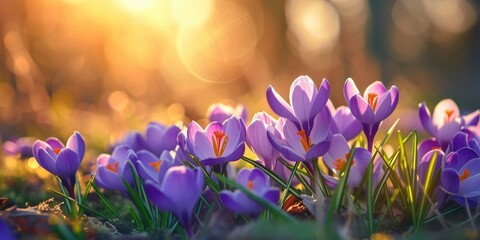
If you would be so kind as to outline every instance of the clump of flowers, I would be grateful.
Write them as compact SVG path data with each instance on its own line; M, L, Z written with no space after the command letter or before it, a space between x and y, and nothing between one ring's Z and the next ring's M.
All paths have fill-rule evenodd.
M327 238L340 238L337 227L332 227L333 219L346 212L367 226L367 234L357 234L362 238L367 238L377 230L401 219L417 229L453 204L472 209L478 206L480 195L477 185L480 178L479 111L462 116L453 99L442 100L431 115L425 103L420 104L418 112L421 124L432 137L419 142L417 132L413 131L405 136L397 130L397 146L392 139L396 124L384 130L381 123L395 110L399 100L399 91L395 85L388 89L379 81L370 84L362 95L351 78L344 83L344 97L347 105L336 108L330 100L330 83L324 78L319 86L308 76L300 76L291 83L288 102L281 97L271 85L266 88L266 99L271 109L279 117L274 117L263 111L255 113L248 126L245 106L239 105L235 108L219 104L213 105L209 111L209 123L205 127L193 120L186 127L168 126L155 122L148 123L145 133L132 132L116 143L111 153L100 154L96 159L96 168L86 188L93 189L103 205L117 218L134 225L135 231L153 234L160 232L179 234L191 239L199 236L220 221L227 224L242 224L246 222L282 220L293 226L302 225L293 217L306 216L326 223L319 229L330 234ZM65 145L55 137L36 141L31 151L40 166L58 177L67 194L56 193L68 200L66 204L77 204L78 210L71 216L81 216L84 210L103 215L90 207L76 186L76 173L85 153L85 141L80 133L74 132ZM121 192L136 208L129 208L129 214L120 214L109 201L105 193L112 190ZM6 152L23 156L29 144L11 143L5 145ZM374 147L376 133L387 129L384 139ZM83 225L74 225L75 236L82 238ZM246 157L246 144L259 160ZM238 172L232 171L234 163L243 166ZM225 216L224 211L234 217L230 223ZM0 219L0 232L6 232L4 225ZM374 218L381 215L382 222ZM82 218L76 217L72 225Z

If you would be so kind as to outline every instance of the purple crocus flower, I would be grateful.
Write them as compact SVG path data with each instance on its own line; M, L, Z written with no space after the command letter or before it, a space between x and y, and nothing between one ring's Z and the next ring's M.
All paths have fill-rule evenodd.
M350 154L351 149L343 135L339 134L332 135L331 146L332 146L328 151L323 157L323 159L328 168L330 168L337 177L333 177L328 175L324 175L328 181L335 185L338 181L338 177L343 173L346 167ZM348 178L347 185L351 187L358 187L368 166L372 157L371 153L367 150L363 148L357 147L354 151L354 155L352 160L352 164L350 169Z
M336 110L331 101L329 100L327 103L327 107L328 107L332 115L331 131L333 135L337 133L342 134L344 138L348 141L352 139L358 135L362 130L362 123L358 119L354 117L349 108L345 106L339 106Z
M133 185L133 175L131 165L138 160L138 156L135 153L129 146L125 145L119 145L113 150L112 155L105 154L101 154L97 159L97 169L95 181L100 187L111 190L116 190L121 192L126 195L128 195L128 191L122 179L123 178L128 184Z
M431 115L429 110L425 103L421 103L419 106L419 115L422 125L427 132L437 140L444 150L448 144L453 138L462 128L462 120L460 117L460 112L458 107L454 101L450 99L444 99L437 104L434 110L433 115Z
M136 168L140 177L144 180L152 180L156 182L161 183L166 172L170 167L177 166L181 165L181 163L172 157L170 151L163 151L159 159L153 154L148 151L142 150L137 153L138 159L136 162Z
M272 170L274 169L278 161L277 160L281 153L271 145L268 139L267 132L271 132L272 134L276 134L281 137L279 132L275 130L277 125L277 121L272 117L268 114L264 112L259 112L254 115L252 121L249 125L246 130L246 143L253 151L257 156L262 164L269 169Z
M374 138L381 122L389 116L397 106L399 98L399 93L397 88L394 84L388 91L383 82L377 81L369 85L362 96L359 91L354 82L351 78L348 78L345 83L344 88L344 97L353 115L362 123L364 132L367 139L369 151L372 151Z
M245 122L247 122L247 118L248 118L246 109L244 105L238 104L235 108L231 106L220 103L216 103L209 106L208 113L210 122L223 122L233 116L239 117L240 118Z
M66 146L58 139L52 137L47 139L46 141L36 140L33 146L33 154L39 165L51 173L59 177L71 197L74 198L74 187L76 180L75 175L84 156L85 150L85 143L83 138L80 133L74 132L68 139Z
M312 123L311 132L309 136L305 130L298 130L294 122L293 122L288 119L280 120L278 121L283 121L280 127L279 134L275 134L267 131L269 141L287 160L294 161L305 161L309 162L326 153L330 147L330 141L331 135L330 130L331 116L328 108L323 108L315 117Z
M15 235L14 236L14 232L7 222L7 221L2 218L0 218L0 235L3 240L13 240L17 239Z
M316 116L325 106L329 97L330 91L330 86L327 79L323 79L318 90L312 79L307 76L300 76L295 79L290 88L290 105L277 93L271 85L268 87L266 92L267 100L272 110L281 117L285 118L292 122L296 127L298 131L305 131L305 133L308 137L313 127L313 121Z
M134 132L127 134L125 138L116 145L126 144L136 152L143 150L147 150L159 157L162 152L166 150L174 150L177 144L177 136L180 131L179 127L175 125L167 126L157 122L151 122L147 125L144 137L140 132Z
M20 138L13 140L5 141L3 145L3 147L4 153L10 156L13 156L21 158L28 158L33 157L32 146L34 142L33 138L29 137L20 137Z
M480 200L480 191L478 187L480 179L480 147L478 142L474 139L467 141L467 135L460 131L454 138L448 147L447 154L443 163L443 170L441 174L441 184L444 191L461 206L467 206L475 208Z
M271 187L268 176L262 171L255 168L254 169L242 168L236 178L236 182L240 184L248 189L258 196L276 205L279 199L280 192L278 188ZM255 217L263 211L263 207L255 201L251 199L244 193L238 189L232 192L227 190L222 190L219 195L222 204L228 209L236 213L246 214L252 217Z
M279 162L277 158L281 157L281 153L269 143L267 132L275 135L279 138L281 138L280 127L286 121L282 118L278 121L265 112L260 112L255 114L252 121L246 130L247 134L246 140L247 144L257 156L261 164L281 177L286 179L290 176L291 172L288 168ZM293 184L298 183L298 179L294 178ZM293 163L285 159L288 163L293 164Z
M211 122L204 130L197 122L193 121L188 125L186 140L185 138L187 151L199 159L200 162L205 165L212 165L223 164L232 161L236 161L242 157L245 150L245 139L246 131L244 121L233 116L225 121L223 124L218 122Z
M198 168L190 169L185 166L175 166L168 169L162 182L158 183L148 179L145 185L145 190L147 195L152 202L161 209L167 211L171 212L176 215L180 223L185 229L190 238L192 235L192 231L193 211L196 203L202 194L204 187L204 177L202 171Z

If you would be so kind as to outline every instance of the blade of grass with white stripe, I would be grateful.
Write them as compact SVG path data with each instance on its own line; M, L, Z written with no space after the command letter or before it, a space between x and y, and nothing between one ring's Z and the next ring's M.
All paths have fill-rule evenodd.
M288 195L288 193L290 190L291 185L295 175L296 171L297 170L300 163L301 162L296 162L293 168L287 183L285 188L282 194L281 200L280 202L280 206L284 206L283 205Z
M425 215L428 209L426 205L426 198L431 195L432 191L433 193L434 187L435 177L438 177L438 174L434 174L434 170L436 165L436 163L438 160L438 155L436 151L435 151L430 161L425 180L423 190L423 192L420 203L420 208L418 214L417 220L415 221L416 225L413 226L417 229L419 229L420 228L423 222L424 215Z

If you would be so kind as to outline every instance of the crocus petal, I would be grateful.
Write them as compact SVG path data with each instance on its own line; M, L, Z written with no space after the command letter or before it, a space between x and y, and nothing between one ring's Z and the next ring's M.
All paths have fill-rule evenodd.
M246 168L242 168L237 174L236 178L236 182L239 184L244 185L242 186L247 186L248 180L249 182L250 172L251 170Z
M331 111L332 115L332 120L331 129L333 134L338 133L342 134L346 140L350 140L359 134L362 130L362 126L361 122L356 119L351 113L351 110L345 106L341 106L336 109L335 113Z
M354 95L359 94L359 91L354 82L351 78L348 78L345 83L344 86L344 95L345 101L348 105L350 102L350 100Z
M296 127L292 121L286 120L282 130L286 140L291 147L297 151L301 152L305 152L298 129ZM309 133L304 133L307 134Z
M441 182L442 186L448 194L449 193L457 194L460 186L460 182L459 177L456 171L452 169L448 168L443 170L441 177Z
M47 138L45 142L50 145L52 149L61 149L66 147L64 145L59 139L52 137L48 138Z
M32 153L37 160L39 157L39 153L38 153L40 149L42 149L51 148L49 144L45 142L40 140L36 140L33 145L32 148Z
M199 196L195 196L197 192L191 191L185 191L190 188L191 188L192 184L195 186L196 180L196 176L194 171L184 166L177 166L171 168L167 171L163 180L160 188L163 193L168 193L170 199L172 199L178 207L189 210L193 208Z
M108 189L120 191L127 194L127 190L119 174L109 170L105 167L100 167L98 168L97 169L97 176L95 180L96 181L100 182L103 186L101 187Z
M210 137L214 136L214 132L225 132L224 128L222 124L223 123L215 122L210 122L205 129L206 136L209 138L212 138Z
M328 151L328 152L323 155L323 159L326 165L330 168L334 168L333 163L335 160L339 158L344 159L346 154L350 152L350 148L347 141L345 139L341 134L333 134L331 140L331 146Z
M191 121L189 125L188 124L187 133L187 139L189 139L189 142L195 143L195 137L198 132L203 132L203 128L195 121Z
M439 142L443 144L446 144L452 140L456 134L460 131L462 127L460 122L456 121L450 121L438 129L436 137Z
M469 160L460 168L458 172L461 174L465 171L463 170L468 170L470 175L471 176L476 175L480 173L480 158L477 157Z
M82 136L79 132L73 132L75 133L71 136L69 138L67 141L66 147L73 150L75 152L76 152L80 161L83 159L85 151L85 144L84 140Z
M118 145L113 151L111 155L112 157L113 158L118 160L123 159L125 159L127 156L129 151L131 151L131 148L127 145Z
M450 143L448 151L454 152L452 151L457 151L462 148L468 146L468 136L466 133L462 132L458 132L454 137Z
M461 168L463 166L472 159L477 158L479 157L478 153L476 153L473 149L466 147L457 151L456 153L458 157L457 169Z
M236 192L236 193L224 190L223 190L219 193L219 197L224 207L228 209L233 212L243 212L247 211L240 202L236 200L236 196L241 193L240 192Z
M213 150L213 146L211 140L204 134L200 132L197 132L194 138L195 146L188 147L188 150L198 158L201 159L210 158L215 157L215 154Z
M417 156L418 154L418 159L422 159L425 154L430 151L436 149L441 149L441 147L438 143L434 138L424 139L418 146Z
M80 162L80 160L76 152L68 148L63 148L59 153L57 157L56 163L56 167L58 175L65 178L74 175L78 169Z
M445 123L450 121L450 120L458 118L460 116L460 112L458 107L456 103L451 99L444 99L437 104L434 110L432 118L433 124L439 127L443 126ZM449 116L448 118L446 112L448 111L452 111L451 116ZM447 122L446 120L445 122L446 118L447 117Z
M360 96L359 94L353 96L350 100L349 105L352 113L357 119L363 123L369 123L369 124L374 122L374 113L372 109L365 99Z
M253 169L251 169L250 172L248 180L251 181L252 181L253 186L253 191L257 192L258 193L262 193L266 186L270 185L268 183L269 180L267 176L260 170L256 168ZM248 187L248 181L246 186L245 184L246 187Z
M224 124L225 132L228 137L228 141L226 147L224 151L224 155L228 155L232 153L236 148L240 142L244 142L245 140L245 126L242 120L235 118L237 117L233 117L227 120L226 120Z
M460 181L460 184L458 192L459 195L464 195L470 193L470 192L479 191L480 174L478 174L468 177L462 181ZM478 164L476 164L477 166L475 167L478 167Z
M320 112L325 106L328 100L329 100L330 92L330 86L328 80L324 78L322 81L318 90L318 92L313 100L311 109L310 113L310 117L314 116Z
M393 112L397 105L399 100L399 92L397 87L392 85L391 89L382 95L381 94L378 100L378 104L375 113L375 122L379 122L385 119Z
M280 116L288 119L292 121L297 121L295 115L294 117L293 111L289 105L275 90L270 84L267 88L266 95L268 103L271 108L274 112Z
M177 144L176 138L179 132L180 132L180 128L174 125L169 127L166 127L157 123L151 123L147 126L145 135L147 144L149 146L149 150L158 156L162 151L167 150L174 150Z
M267 200L274 204L277 204L278 201L280 196L280 192L279 189L273 188L271 188L264 193L262 197Z
M437 130L435 126L433 124L430 112L425 103L424 102L419 105L419 110L418 110L421 123L424 129L432 136L437 136Z
M48 171L55 175L59 175L57 171L56 166L55 159L54 159L47 153L45 149L39 149L37 153L38 155L38 157L36 157L38 164Z
M168 193L165 193L161 191L158 187L158 183L156 183L148 179L144 185L145 191L149 199L157 206L161 209L167 211L169 211L175 213L175 214L179 212L177 208L177 204L174 203L170 198Z
M464 124L465 127L474 126L475 126L479 123L480 117L480 110L477 110L469 114L462 117Z
M368 99L368 95L371 93L373 93L379 96L383 95L387 90L385 86L382 82L378 81L376 81L372 83L365 89L363 97L366 99Z
M311 147L308 151L305 156L306 160L311 160L323 155L328 151L331 145L330 141L328 140L316 144Z
M307 76L300 76L293 82L290 91L290 101L296 118L301 124L304 128L307 125L310 118L310 112L312 108L312 102L316 89L314 82Z
M329 133L330 135L331 116L330 112L328 108L324 108L319 114L317 114L315 118L314 118L312 130L311 129L310 135L313 144L323 141L327 136Z

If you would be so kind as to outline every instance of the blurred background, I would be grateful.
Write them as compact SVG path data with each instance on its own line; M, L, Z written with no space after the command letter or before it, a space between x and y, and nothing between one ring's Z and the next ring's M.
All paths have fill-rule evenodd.
M168 124L205 119L209 104L220 102L233 105L241 103L247 106L251 118L255 112L264 110L271 113L265 98L265 89L271 83L286 99L291 82L299 75L309 75L318 85L323 78L328 78L332 88L331 99L336 106L345 104L342 91L345 78L352 77L362 92L373 81L380 80L389 85L396 84L400 90L400 103L393 119L400 116L402 127L416 125L418 103L426 101L431 110L440 99L453 98L465 113L480 107L480 43L479 2L463 0L394 0L378 1L356 0L239 0L235 1L213 0L0 0L0 130L3 139L19 136L32 136L43 139L49 136L63 136L63 140L76 129L88 139L88 144L103 147L119 138L127 129L143 130L146 124L153 120Z

